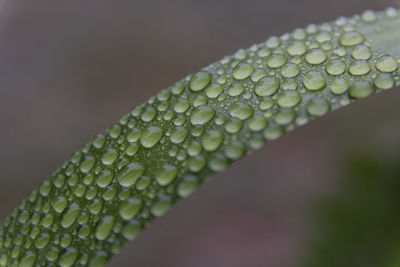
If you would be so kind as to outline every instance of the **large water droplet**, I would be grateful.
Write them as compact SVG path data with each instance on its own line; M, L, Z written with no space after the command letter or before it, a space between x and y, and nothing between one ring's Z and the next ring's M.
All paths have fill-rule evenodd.
M349 89L349 96L356 99L365 97L375 92L375 88L367 81L356 81Z
M195 125L203 125L207 123L213 118L214 118L216 112L215 111L213 108L206 106L201 106L197 108L196 108L193 112L190 119L192 124Z
M278 102L279 106L286 108L294 107L295 106L300 103L302 98L299 92L297 91L292 90L288 90L279 94L278 98Z
M370 65L367 61L361 60L357 60L353 62L352 62L349 67L349 73L356 76L360 76L368 74L371 70L371 66Z
M175 179L178 172L178 170L174 165L168 164L164 164L156 173L156 180L160 185L164 186L169 184Z
M153 126L146 128L141 136L140 141L142 145L146 148L150 148L157 144L163 135L163 133L162 129L156 126Z
M163 197L165 198L161 198L151 206L151 212L154 216L159 217L163 215L170 207L172 205L171 200L167 197Z
M206 132L202 138L202 144L203 148L207 151L215 151L221 145L223 138L223 137L220 131L216 130L210 130Z
M327 60L327 56L325 52L323 50L319 49L311 49L313 50L308 51L305 57L306 62L313 65L317 65L322 63L326 61Z
M96 229L95 233L95 237L99 240L105 240L109 235L110 234L115 222L115 217L110 215L106 215L108 216L104 216L100 221Z
M320 72L316 71L310 71L304 76L303 81L303 83L305 87L309 90L314 91L320 90L326 87L326 79L324 75Z
M337 95L338 95L342 94L348 90L349 86L349 82L344 78L337 78L333 80L330 85L331 92Z
M233 104L229 107L229 111L230 115L241 120L244 120L252 116L254 112L253 108L246 104L247 103L240 103L242 102Z
M79 254L77 249L73 248L74 247L70 247L65 249L67 250L61 255L59 261L58 259L58 264L63 267L68 267L73 266Z
M328 101L325 98L321 97L314 97L308 102L307 106L307 110L310 115L317 116L321 116L325 114L329 111L330 107L330 105Z
M196 177L192 175L186 175L179 184L177 190L178 195L181 197L186 197L188 196L197 188L198 184Z
M232 74L234 79L238 80L242 80L248 78L254 70L254 66L248 63L239 63L238 65L234 67Z
M143 206L141 199L132 197L120 203L119 208L119 213L121 217L125 220L129 220L133 218L139 212Z
M171 142L175 144L179 144L183 142L187 137L188 136L188 132L187 128L181 126L177 126L179 127L174 128L171 132L170 136Z
M80 208L78 204L76 203L72 203L64 213L63 213L61 222L61 226L65 228L67 228L71 226L76 220L80 213Z
M339 39L339 43L343 46L347 47L348 46L354 46L362 43L365 41L365 37L361 34L357 32L345 32L345 33L341 35Z
M119 184L125 187L128 187L134 184L140 176L144 173L145 169L144 168L141 164L137 163L131 163L125 166L124 166L120 172L117 177Z
M173 109L178 113L183 113L187 111L187 110L190 106L190 102L186 99L178 99L174 104Z
M328 62L326 66L326 70L328 74L335 76L343 74L345 72L346 68L347 67L345 62L341 60L336 59Z
M269 56L267 60L267 66L270 68L278 68L284 65L287 61L287 57L281 54L274 54L270 56Z
M278 78L274 77L265 77L258 81L255 86L255 93L259 96L268 96L272 95L279 89L280 85L280 81Z
M88 173L91 169L93 166L95 162L95 161L94 157L91 156L87 156L82 162L80 166L80 170L85 173Z
M228 92L229 96L236 97L234 96L238 96L242 94L244 90L244 86L242 84L238 83L234 83L229 87Z
M108 186L110 184L114 177L114 175L112 171L107 169L103 169L96 177L96 183L99 187L104 188Z
M393 72L398 69L398 65L399 66L397 61L394 57L390 56L384 56L380 58L379 58L377 62L376 63L376 67L379 71L384 72Z
M101 160L103 164L110 165L115 162L115 161L118 157L118 151L113 148L108 148L104 153L101 159Z
M219 84L214 83L207 87L206 91L206 95L210 98L215 98L219 96L223 91L223 87Z
M211 74L206 71L200 71L193 75L190 80L189 85L190 90L197 92L197 91L201 91L205 88L207 87L211 80Z
M35 265L37 255L32 251L26 251L20 262L20 265L17 266L26 267L31 267Z
M297 76L300 72L300 68L297 64L289 63L282 68L281 72L282 76L286 77L287 78L291 78Z

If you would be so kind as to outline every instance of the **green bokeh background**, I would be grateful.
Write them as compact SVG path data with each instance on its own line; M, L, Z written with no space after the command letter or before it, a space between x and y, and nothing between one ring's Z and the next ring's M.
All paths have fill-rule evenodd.
M396 0L280 0L248 1L118 0L57 1L45 0L2 0L0 6L0 220L4 219L23 198L77 150L135 106L181 78L237 50L265 40L269 36L282 34L307 25L336 19L340 15L352 15L367 9L379 10L389 6L400 6ZM243 266L300 266L304 259L316 262L332 260L340 254L365 255L373 259L385 261L388 267L398 262L394 255L383 256L382 251L400 247L390 227L399 219L395 208L396 176L363 171L378 165L378 169L397 169L388 163L400 158L400 90L396 89L360 101L300 128L269 144L217 176L153 224L111 261L110 266L232 267ZM349 246L345 253L332 243L332 234L326 233L324 226L333 222L340 240ZM371 186L375 201L370 201L356 184L364 185L364 176L367 183L372 179L376 183ZM385 232L375 231L376 235L384 237L376 244L364 235L380 227L387 227ZM315 239L332 254L317 254ZM360 230L363 216L373 216L374 221ZM364 207L366 213L354 214L359 207ZM356 262L352 266L367 266ZM354 202L360 205L345 205Z

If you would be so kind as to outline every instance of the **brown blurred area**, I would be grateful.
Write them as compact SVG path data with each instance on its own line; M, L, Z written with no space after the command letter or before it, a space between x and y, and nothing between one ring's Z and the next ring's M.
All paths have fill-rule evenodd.
M2 0L0 6L0 219L4 219L19 202L73 153L135 106L174 82L240 48L248 48L252 43L264 41L269 35L278 35L306 25L335 19L339 16L359 13L366 9L380 10L388 6L399 6L399 2L392 0L281 0L211 1L155 0L115 1L103 0L70 1L64 0ZM268 145L237 163L202 187L192 196L178 204L163 217L155 222L110 262L109 266L186 266L190 267L211 266L225 267L248 266L296 266L303 252L310 228L305 210L319 195L332 189L340 173L341 159L353 150L360 148L380 149L389 153L399 144L400 130L400 92L397 88L342 109L299 129Z

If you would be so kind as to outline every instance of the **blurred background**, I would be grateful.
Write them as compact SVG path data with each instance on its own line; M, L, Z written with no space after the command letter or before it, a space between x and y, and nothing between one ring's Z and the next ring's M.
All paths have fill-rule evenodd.
M400 2L393 0L289 0L203 1L163 0L88 0L84 1L50 0L2 0L0 6L0 219L4 219L23 198L77 150L135 106L185 76L237 50L264 41L269 35L278 35L309 24L334 20L339 16L359 13L366 9L380 10L390 6L400 7ZM400 87L358 102L306 125L269 144L217 176L154 223L110 262L109 266L225 267L252 266L400 266L400 241L398 199L400 168Z

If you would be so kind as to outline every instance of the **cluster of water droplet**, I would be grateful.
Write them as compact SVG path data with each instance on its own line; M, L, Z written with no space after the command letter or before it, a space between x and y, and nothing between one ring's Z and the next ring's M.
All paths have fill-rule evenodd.
M309 26L305 29L297 29L290 34L269 38L266 42L235 53L174 84L131 112L78 152L25 200L0 226L0 266L18 266L51 265L63 266L82 265L99 266L120 250L126 241L132 239L153 219L160 216L178 199L187 196L212 174L223 170L232 162L286 132L334 109L371 94L377 90L390 88L399 82L399 61L393 56L374 53L366 37L356 30L358 25L384 19L399 17L397 9L388 9L385 13L379 14L370 11L350 19L340 18L336 22Z

